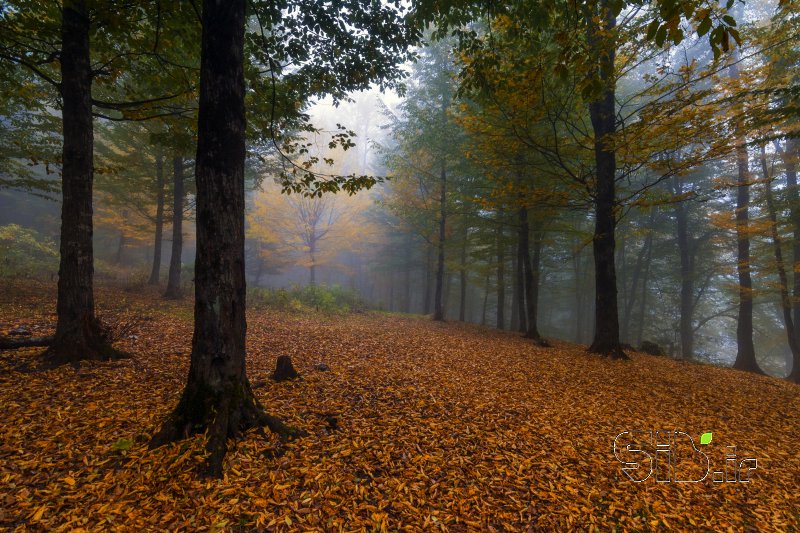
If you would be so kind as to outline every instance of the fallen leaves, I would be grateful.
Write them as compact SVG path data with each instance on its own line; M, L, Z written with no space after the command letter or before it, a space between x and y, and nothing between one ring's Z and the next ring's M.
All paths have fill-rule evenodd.
M800 439L798 386L769 378L634 353L630 362L610 361L586 354L583 347L562 343L544 350L512 334L474 326L432 323L421 318L370 314L330 318L253 312L248 321L248 371L252 383L265 382L254 391L269 412L309 432L309 437L286 443L250 432L228 455L223 480L201 480L193 470L203 459L203 443L200 437L149 452L145 444L177 400L186 376L191 330L189 302L174 303L102 289L97 297L107 312L147 316L119 346L135 355L134 359L29 373L24 370L38 352L34 349L0 354L0 503L0 527L22 530L200 530L487 531L725 529L797 530L800 504L800 460L795 448ZM623 475L611 449L614 436L627 429L676 429L695 435L713 430L713 441L707 445L713 465L722 466L727 443L759 459L751 484L634 484ZM43 288L0 305L0 323L15 327L53 319L41 311L51 305L52 291ZM290 355L302 379L275 384L269 380L277 355ZM330 371L313 370L322 360Z

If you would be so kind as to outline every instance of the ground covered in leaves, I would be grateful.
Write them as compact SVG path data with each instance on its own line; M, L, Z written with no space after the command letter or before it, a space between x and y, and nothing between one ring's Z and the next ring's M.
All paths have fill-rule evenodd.
M585 347L563 343L542 349L513 334L475 326L434 323L423 318L373 313L330 316L303 316L254 311L248 316L248 371L256 394L270 412L309 432L309 437L287 443L250 433L227 457L224 480L199 479L194 469L203 459L202 437L149 452L145 444L178 397L189 366L191 302L166 303L152 293L99 289L99 309L108 318L125 325L120 346L135 355L132 359L39 371L29 369L41 348L0 353L0 530L347 530L472 531L661 530L667 527L696 530L797 530L800 526L800 387L776 379L634 353L629 362L605 360L585 353ZM713 441L705 447L713 468L722 469L726 445L736 444L738 455L758 458L758 468L746 483L662 483L633 483L623 474L611 448L616 434L630 429L677 429L694 436L713 431ZM53 289L34 285L0 290L0 334L23 325L38 336L53 330ZM291 355L302 379L277 385L269 379L277 355ZM330 371L314 369L323 362Z

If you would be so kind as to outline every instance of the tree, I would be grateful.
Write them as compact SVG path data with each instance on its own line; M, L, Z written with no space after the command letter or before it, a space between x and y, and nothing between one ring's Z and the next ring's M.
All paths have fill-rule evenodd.
M266 413L253 394L246 373L245 344L245 273L244 262L245 208L244 187L246 118L244 63L245 25L245 0L225 2L205 0L203 4L198 139L195 167L197 194L197 253L195 265L195 321L189 377L178 404L150 442L156 446L208 429L206 474L220 477L228 439L251 427L264 425L284 436L301 434ZM331 71L330 86L315 87L317 93L345 91L364 87L372 81L385 82L383 76L396 74L394 66L403 61L407 40L394 8L375 5L365 6L353 1L350 11L314 4L316 17L291 18L295 6L271 2L252 5L262 30L260 37L267 39L262 27L266 20L272 22L273 36L281 34L282 25L291 23L310 41L332 39L366 26L369 38L343 51L345 57L324 54L317 61L311 54L320 50L312 46L297 46L297 32L284 36L287 42L257 40L266 46L286 45L278 59L298 59L299 73ZM365 180L334 177L332 184L354 192ZM313 186L316 175L305 172L303 182L295 185L301 189ZM351 61L364 70L352 71ZM325 16L334 24L321 24Z

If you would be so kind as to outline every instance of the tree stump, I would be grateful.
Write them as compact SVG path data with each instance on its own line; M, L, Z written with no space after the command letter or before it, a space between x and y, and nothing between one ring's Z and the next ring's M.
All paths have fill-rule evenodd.
M282 355L277 358L276 368L272 376L275 381L279 382L298 378L299 376L293 366L290 356Z

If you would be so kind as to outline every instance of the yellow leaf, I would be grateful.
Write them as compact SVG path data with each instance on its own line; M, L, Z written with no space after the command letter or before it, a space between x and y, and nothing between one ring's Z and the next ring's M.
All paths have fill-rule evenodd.
M64 482L68 485L70 486L74 486L76 484L76 480L72 477L70 476L68 476L64 478Z

